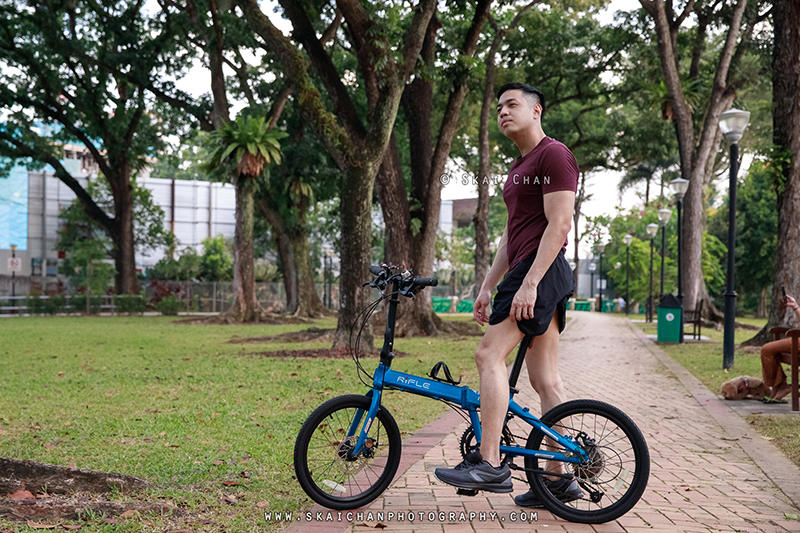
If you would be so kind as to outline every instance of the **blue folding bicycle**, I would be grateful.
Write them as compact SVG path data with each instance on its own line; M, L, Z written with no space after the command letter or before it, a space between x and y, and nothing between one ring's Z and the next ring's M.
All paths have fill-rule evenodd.
M301 428L294 448L294 463L297 479L304 490L314 501L326 507L339 510L360 508L378 498L389 486L397 472L401 455L401 434L393 417L381 402L383 390L398 390L442 401L457 409L471 424L462 435L460 449L463 458L480 448L481 437L479 393L454 381L444 362L437 363L427 378L392 370L395 321L399 296L412 297L427 286L437 286L437 279L415 277L408 269L382 265L369 268L376 278L368 284L381 291L382 296L364 310L361 330L382 301L389 299L386 329L378 367L371 375L363 368L358 357L359 334L355 344L354 358L359 372L372 380L371 389L364 395L345 395L327 401L312 412ZM649 450L640 430L626 414L607 403L584 399L569 401L552 409L539 419L512 399L526 351L534 339L527 335L521 343L509 379L510 393L509 408L501 439L501 458L515 471L524 473L526 479L514 478L527 483L549 511L566 520L582 523L604 523L618 518L630 510L641 498L649 478ZM564 503L548 490L545 477L576 479L584 494L583 498ZM528 426L530 431L527 437L514 434ZM459 494L474 495L478 492L458 489ZM554 463L564 463L562 468L547 470ZM522 457L524 466L514 464L515 457Z

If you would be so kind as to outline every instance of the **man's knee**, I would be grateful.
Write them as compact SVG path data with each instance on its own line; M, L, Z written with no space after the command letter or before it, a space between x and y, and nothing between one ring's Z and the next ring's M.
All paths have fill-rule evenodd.
M534 375L530 374L529 376L530 382L535 391L540 395L550 392L560 390L563 386L560 376L556 375Z
M488 344L481 342L476 350L475 357L475 362L479 372L492 367L503 364L505 358L495 349L491 348Z

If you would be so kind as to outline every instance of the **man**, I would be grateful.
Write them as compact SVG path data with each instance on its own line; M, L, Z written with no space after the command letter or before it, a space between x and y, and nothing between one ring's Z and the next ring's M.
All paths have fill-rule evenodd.
M441 481L457 487L504 493L513 492L509 466L500 464L499 444L509 401L509 391L505 359L526 334L536 335L535 342L525 357L531 384L540 396L542 414L565 401L566 397L557 364L559 336L566 323L566 303L575 288L572 273L564 256L566 241L571 226L579 169L573 154L561 143L545 135L540 124L546 106L542 93L527 84L512 83L503 86L498 93L497 118L500 131L515 143L521 154L511 167L502 195L508 209L508 220L494 260L474 304L474 318L481 324L490 323L475 355L480 378L482 439L476 462L465 461L455 469L436 469L435 474ZM583 497L575 480L564 478L546 479L549 489L564 502ZM521 506L541 506L541 502L531 491L514 499ZM487 313L492 290L506 273L493 302L491 317ZM563 472L560 462L548 466L552 471Z

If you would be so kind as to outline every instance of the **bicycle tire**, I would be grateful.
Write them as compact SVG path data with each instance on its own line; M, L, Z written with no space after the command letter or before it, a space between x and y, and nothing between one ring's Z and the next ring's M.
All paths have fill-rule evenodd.
M572 473L581 487L584 497L570 502L563 502L550 492L544 482L545 476L534 471L539 469L539 459L526 457L525 462L527 478L534 492L547 509L556 515L568 521L590 524L604 523L617 519L632 509L640 499L648 483L650 467L649 451L645 439L636 425L624 412L604 402L583 399L570 401L559 405L547 412L542 418L542 422L564 436L570 436L580 442L590 456L589 463L582 465L565 464L566 473ZM536 450L563 451L561 447L549 440L543 443L545 434L534 428L528 437L527 448ZM581 437L580 432L584 433L593 443ZM593 501L592 494L598 500Z
M294 456L295 473L302 488L311 499L328 508L339 510L359 508L373 501L387 489L398 468L401 455L401 437L399 429L394 419L385 407L381 406L368 432L368 438L372 439L371 446L355 458L348 453L347 446L354 445L363 426L365 415L372 403L369 397L357 395L345 395L328 400L313 411L302 426L295 443ZM353 435L346 435L359 409L364 411Z

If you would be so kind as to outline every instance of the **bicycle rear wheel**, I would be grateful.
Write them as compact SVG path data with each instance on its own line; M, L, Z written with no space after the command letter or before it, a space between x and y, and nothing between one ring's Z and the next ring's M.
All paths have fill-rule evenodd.
M326 507L339 510L358 508L371 502L387 489L398 469L401 453L401 436L397 424L389 412L382 405L368 431L366 448L354 457L352 452L364 425L371 401L367 396L347 395L329 400L313 411L303 425L296 440L294 454L294 466L298 481L306 493L316 502Z
M592 400L574 400L557 406L542 416L542 422L562 435L574 439L587 453L590 459L584 464L574 464L564 463L565 473L574 475L583 493L583 498L566 503L561 501L549 491L544 482L545 476L532 470L544 469L547 461L534 458L525 458L527 478L533 490L548 510L559 517L574 522L594 524L615 520L630 510L640 499L647 485L650 467L648 446L639 429L625 413L609 404ZM543 435L540 431L532 429L526 445L529 449L564 452L564 448Z

